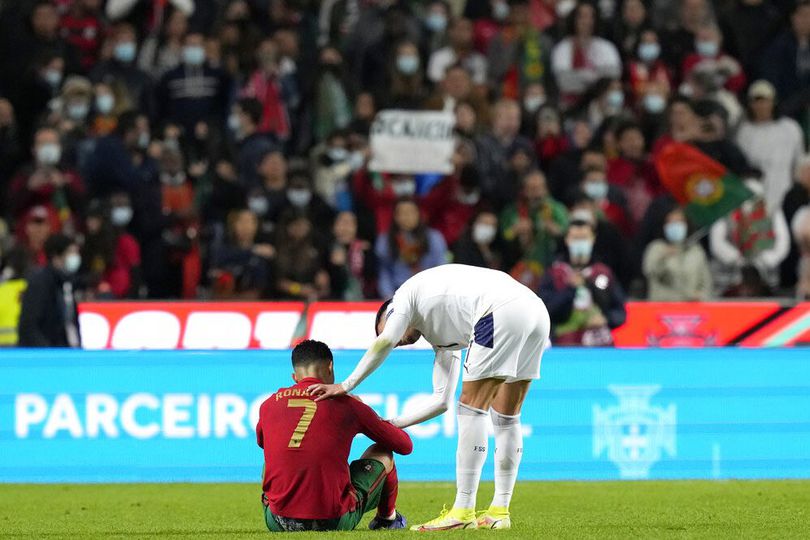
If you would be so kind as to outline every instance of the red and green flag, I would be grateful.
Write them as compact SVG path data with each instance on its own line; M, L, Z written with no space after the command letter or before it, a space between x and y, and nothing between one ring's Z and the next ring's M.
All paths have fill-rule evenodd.
M742 180L721 164L691 145L683 143L672 143L663 148L654 161L660 179L665 187L683 207L690 221L697 227L707 227L730 213L754 195L745 185Z

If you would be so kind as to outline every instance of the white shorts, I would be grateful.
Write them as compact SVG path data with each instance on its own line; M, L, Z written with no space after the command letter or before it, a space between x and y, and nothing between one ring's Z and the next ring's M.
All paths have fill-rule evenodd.
M541 357L548 344L550 328L549 314L542 300L532 295L526 295L497 308L476 323L473 341L469 347L463 367L462 381L473 381L488 378L504 379L508 382L537 379L540 377Z

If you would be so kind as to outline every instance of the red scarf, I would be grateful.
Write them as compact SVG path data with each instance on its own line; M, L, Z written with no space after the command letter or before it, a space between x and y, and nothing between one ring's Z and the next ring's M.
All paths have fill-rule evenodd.
M252 75L242 93L244 97L252 97L260 101L263 107L263 115L259 127L259 132L272 133L284 140L288 139L290 134L290 125L285 104L282 99L280 82L275 78L267 78L261 70L257 70Z

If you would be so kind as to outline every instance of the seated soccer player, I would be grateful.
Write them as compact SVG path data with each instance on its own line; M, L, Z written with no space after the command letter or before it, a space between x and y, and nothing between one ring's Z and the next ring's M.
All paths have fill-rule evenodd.
M404 455L412 452L412 441L406 432L381 419L373 410L358 399L348 395L316 403L305 391L313 383L334 383L333 358L330 348L322 342L307 340L296 346L292 353L294 386L279 389L261 405L257 432L258 445L264 449L263 501L266 525L273 532L292 531L353 530L366 512L377 509L376 517L369 524L369 529L396 529L405 527L406 519L395 509L398 481L392 451ZM375 441L358 460L347 464L352 441L359 432Z

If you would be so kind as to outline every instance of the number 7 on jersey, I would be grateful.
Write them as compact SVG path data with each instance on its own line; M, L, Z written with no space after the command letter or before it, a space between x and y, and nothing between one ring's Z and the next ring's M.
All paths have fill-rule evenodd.
M288 443L288 448L297 448L301 446L304 437L313 419L317 409L317 403L311 400L305 399L290 399L287 404L288 407L300 407L304 409L303 413Z

